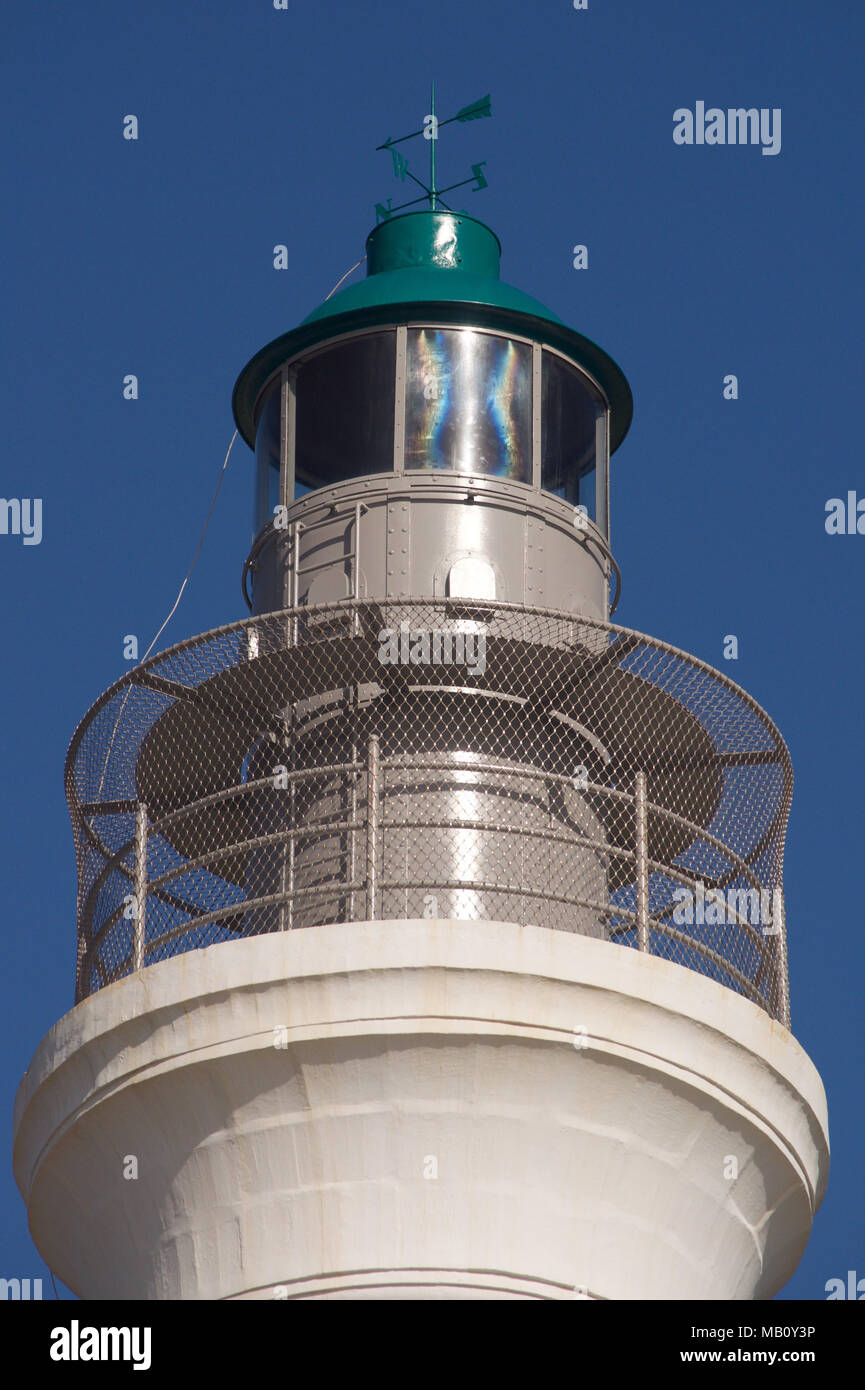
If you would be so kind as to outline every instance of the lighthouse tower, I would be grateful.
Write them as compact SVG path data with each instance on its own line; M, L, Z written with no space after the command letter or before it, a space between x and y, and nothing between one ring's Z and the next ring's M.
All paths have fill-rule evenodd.
M244 367L233 394L238 431L255 454L255 538L243 575L251 616L177 645L136 667L99 699L74 735L65 772L79 862L77 1002L43 1040L21 1085L16 1108L15 1169L37 1247L65 1284L87 1299L767 1299L795 1270L824 1190L828 1164L826 1101L818 1073L791 1033L781 859L793 777L786 748L772 721L746 692L696 658L611 620L620 585L610 542L609 463L632 418L625 376L605 352L499 276L500 242L485 224L432 203L383 220L367 238L366 278L338 292Z

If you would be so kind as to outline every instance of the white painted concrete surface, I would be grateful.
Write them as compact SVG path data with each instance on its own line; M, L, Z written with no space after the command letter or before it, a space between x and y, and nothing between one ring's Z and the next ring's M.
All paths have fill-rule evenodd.
M507 923L414 920L335 925L252 938L181 955L104 989L68 1013L43 1040L21 1085L16 1106L15 1168L37 1246L66 1284L86 1298L658 1299L770 1297L791 1275L807 1240L829 1167L826 1107L820 1076L793 1037L754 1005L683 967L596 939Z

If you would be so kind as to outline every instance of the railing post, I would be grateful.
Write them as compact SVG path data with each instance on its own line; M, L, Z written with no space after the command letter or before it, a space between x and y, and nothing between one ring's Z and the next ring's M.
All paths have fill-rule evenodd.
M638 772L635 781L635 849L637 950L648 953L650 949L649 924L649 886L646 801L646 779L644 773Z
M350 774L351 786L349 809L349 815L352 827L349 832L348 843L349 854L348 873L348 880L352 887L349 892L348 901L349 921L356 921L356 903L354 886L358 869L358 832L356 828L358 812L358 790L359 772L356 765L358 758L358 747L355 740L351 744L353 769Z
M290 930L294 928L295 906L297 839L298 832L297 819L297 767L296 744L296 705L292 704L286 716L287 731L290 741L290 756L286 756L289 778L288 836L282 859L281 890L285 896L283 908L280 915L281 930Z
M786 914L782 888L776 887L773 893L773 902L772 923L777 939L775 970L778 987L778 1019L790 1031L791 1024L786 927Z
M76 913L77 931L76 991L75 1000L76 1005L84 996L83 984L84 964L87 954L87 942L83 926L83 907L82 902L83 896L79 882L77 894L77 909Z
M297 839L296 778L294 774L295 770L292 763L292 773L290 785L288 858L287 871L287 885L284 881L284 890L287 894L285 908L282 917L285 929L290 930L294 927L294 906L296 883L296 865Z
M354 601L351 630L354 637L358 636L360 632L360 618L358 605L360 597L360 523L363 504L358 501L355 505L354 540L352 570L352 597Z
M145 924L146 912L148 815L146 803L139 802L136 808L134 876L135 904L134 933L134 969L139 972L145 965Z
M297 610L299 599L300 556L300 545L303 523L298 520L292 524L291 536L290 603L292 611L290 642L293 647L297 647L299 632Z
M366 874L367 882L367 920L376 920L377 908L377 857L379 830L380 798L380 745L378 735L373 733L369 739L367 778Z
M290 759L289 811L288 822L289 826L287 847L282 860L282 890L285 895L285 901L281 916L282 930L293 930L296 882L297 824L296 765L294 736L293 732L294 710L292 710L292 755Z

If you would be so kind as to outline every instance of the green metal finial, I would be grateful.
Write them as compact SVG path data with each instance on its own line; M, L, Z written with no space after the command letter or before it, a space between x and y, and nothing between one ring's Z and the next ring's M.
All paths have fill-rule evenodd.
M376 203L376 219L377 223L406 208L427 200L432 211L440 207L452 211L440 194L470 184L475 192L487 186L488 182L483 172L485 161L471 165L472 176L447 186L440 192L436 185L436 144L440 127L456 121L460 123L491 116L491 99L490 94L460 109L454 116L440 121L435 114L435 90L434 82L431 86L430 113L425 117L423 127L401 137L389 138L376 149L390 151L393 161L394 173L403 183L407 176L423 190L422 196L393 207L389 198L386 205ZM422 134L430 143L430 172L428 185L411 172L406 158L393 147Z

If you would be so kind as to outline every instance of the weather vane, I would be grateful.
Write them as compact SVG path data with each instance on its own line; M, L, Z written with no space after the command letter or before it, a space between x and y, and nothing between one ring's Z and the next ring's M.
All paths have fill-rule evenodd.
M376 219L377 223L408 207L428 200L431 211L440 207L452 211L441 195L466 185L471 185L475 192L487 186L488 182L482 171L486 160L471 165L472 176L438 189L436 183L436 144L440 127L456 121L463 123L492 115L490 94L462 108L455 115L440 121L435 114L435 89L432 83L431 90L430 113L425 117L422 128L395 139L390 137L376 149L391 151L395 175L404 183L407 177L424 190L423 194L394 208L389 198L386 205L376 203ZM430 169L428 186L409 169L408 161L394 146L421 135L430 143Z

